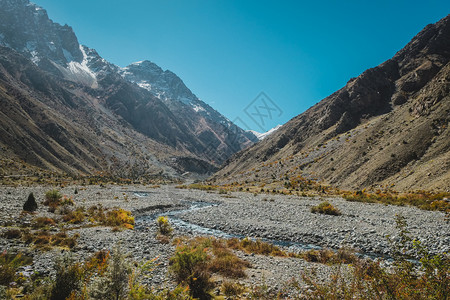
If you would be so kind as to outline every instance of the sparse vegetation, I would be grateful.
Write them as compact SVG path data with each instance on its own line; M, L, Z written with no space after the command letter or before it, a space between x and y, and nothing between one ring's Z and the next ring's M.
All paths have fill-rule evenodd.
M265 255L278 256L287 256L290 255L279 248L279 247L270 243L264 242L260 240L253 240L249 238L245 238L241 240L236 238L232 238L227 240L227 246L232 249L241 250L249 253Z
M23 298L27 300L64 299L113 299L142 300L146 299L159 300L167 299L180 300L187 300L191 299L186 288L179 286L171 290L165 290L158 292L142 283L143 278L149 278L154 270L155 260L146 261L138 264L133 262L117 247L112 252L102 251L96 253L83 262L76 262L71 255L67 253L55 258L54 270L57 275L53 278L36 274L25 281L17 271L20 266L31 264L31 259L20 254L11 254L4 252L0 255L0 295L9 299Z
M7 230L3 233L3 237L7 238L8 239L16 239L21 238L22 234L20 229L14 228L12 228Z
M446 253L431 255L425 246L410 236L403 217L397 215L396 220L400 238L399 244L394 244L394 262L393 267L388 269L381 266L380 261L374 261L362 259L358 259L353 262L349 269L345 269L338 265L331 277L331 281L322 283L314 275L306 274L302 278L309 287L308 291L298 286L307 299L439 299L446 300L450 294L450 256ZM411 261L407 250L413 250L419 259L418 265Z
M168 217L160 216L157 220L156 222L158 227L157 234L157 239L162 243L169 243L172 236L173 230Z
M22 234L22 238L25 243L34 245L37 248L44 250L49 250L53 247L59 247L69 249L71 249L76 246L76 240L80 237L77 233L70 236L64 231L53 234L47 230L41 230L33 232L26 230Z
M54 189L53 190L49 190L45 195L45 200L43 204L50 207L48 208L54 211L61 203L62 195L58 190Z
M8 286L12 282L17 281L17 271L20 266L28 265L32 263L32 259L23 255L20 253L10 253L3 251L0 255L0 285Z
M216 186L212 185L203 184L197 183L192 183L194 184L184 185L178 185L177 188L182 189L196 189L200 190L209 191L216 190L217 188Z
M428 210L437 210L445 212L450 212L450 201L443 200L450 197L450 193L434 193L423 191L419 191L412 193L399 194L395 192L383 192L379 190L377 192L371 193L363 191L357 191L352 193L348 192L343 195L344 198L349 201L371 203L380 203L394 205L401 205L399 206L408 205L415 206L421 209Z
M55 220L53 218L45 217L38 217L33 220L32 226L34 229L47 228L52 227L50 226L55 226L56 224Z
M240 284L239 283L227 280L225 280L222 284L221 288L222 292L225 296L233 298L236 297L240 296L245 290L245 287Z
M351 264L356 262L359 258L355 255L353 250L346 248L341 248L336 252L329 249L324 249L316 250L312 249L299 254L298 257L310 262L315 262L319 263L332 265L333 264Z
M157 218L158 234L169 236L172 234L173 230L172 226L170 225L169 218L164 216L161 216Z
M321 202L318 206L315 206L311 207L311 212L314 213L318 213L330 215L334 215L336 216L341 215L341 212L330 203L327 201L323 201L325 202Z
M199 237L189 240L177 240L178 244L175 254L170 260L170 270L175 275L177 282L188 286L191 293L194 298L209 299L209 291L213 286L210 277L210 273L217 273L230 278L236 278L245 277L244 269L249 266L248 262L241 260L227 248L225 241L212 238Z

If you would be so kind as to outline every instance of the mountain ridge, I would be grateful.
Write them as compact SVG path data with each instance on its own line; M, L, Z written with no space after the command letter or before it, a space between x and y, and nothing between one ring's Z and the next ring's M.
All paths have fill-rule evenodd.
M167 71L163 81L151 83L157 87L159 82L170 96L162 99L147 89L141 87L122 76L122 69L102 58L96 50L80 44L71 27L53 22L44 9L26 0L0 0L0 45L20 54L24 59L13 59L14 53L3 49L4 55L2 62L4 80L1 87L5 89L14 87L16 94L27 94L38 105L42 97L49 96L52 100L47 104L50 109L54 104L62 111L67 108L71 111L66 113L76 124L78 117L87 120L93 116L101 120L108 120L114 123L112 132L117 136L129 135L129 138L145 139L151 146L153 158L143 165L154 165L157 173L161 171L171 174L189 172L207 173L215 170L226 158L256 141L256 137L239 128L195 96L174 73ZM111 165L116 164L115 170L132 159L121 154L120 158L104 153L114 150L113 142L108 150L96 144L96 136L104 134L105 126L96 121L91 130L98 131L96 135L89 135L89 141L94 148L103 149L98 155L110 157L100 163L87 163L84 169L81 157L78 163L72 158L73 163L68 166L60 152L67 152L66 146L61 142L52 155L44 151L39 154L39 165L65 171L88 173L99 171L111 170ZM40 130L41 123L35 115L26 114L21 107L13 112L38 125L40 147L36 146L29 151L48 147L44 131ZM208 117L174 98L180 87L182 91L191 95L196 105L201 105L212 117ZM29 156L23 151L10 146L21 142L0 140L9 153L19 153L18 157L29 163ZM71 125L69 120L64 120L64 116L53 116L58 120L52 123L62 130ZM129 147L121 143L115 143L118 153L130 151ZM21 122L18 118L13 117L8 121L10 129ZM78 113L80 99L83 99L84 108L91 111ZM67 130L68 138L76 139L77 130ZM59 93L65 94L59 99L53 99L54 92L59 88ZM148 150L136 150L138 156L146 157ZM5 95L3 101L12 103L16 100ZM33 70L29 75L15 76L23 71ZM83 130L89 131L90 120L83 125ZM212 147L218 150L205 154L205 150ZM18 65L14 66L8 65L14 60ZM30 136L26 135L21 137L29 140ZM36 66L38 70L33 69L30 63ZM135 143L125 138L134 147ZM113 138L108 132L108 140Z
M428 25L392 58L376 67L367 70L357 77L349 80L346 86L327 97L303 113L295 117L266 139L233 156L213 178L217 182L230 184L229 175L236 182L249 181L249 177L262 183L284 182L281 178L303 176L346 189L358 189L389 185L401 190L427 188L447 189L450 185L449 164L450 159L449 150L448 128L450 119L449 102L450 15L435 24ZM258 180L253 177L251 169L258 170ZM278 166L280 161L287 162L283 167ZM277 168L272 166L277 161Z

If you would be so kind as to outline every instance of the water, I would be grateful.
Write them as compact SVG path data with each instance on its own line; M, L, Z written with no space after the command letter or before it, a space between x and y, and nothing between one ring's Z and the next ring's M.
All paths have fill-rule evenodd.
M187 208L165 212L142 216L136 218L136 230L144 227L148 224L154 224L159 216L165 216L169 217L171 225L178 230L192 234L213 236L219 238L226 238L224 239L235 238L242 239L247 236L236 234L228 233L221 230L206 227L184 221L177 216L183 213L191 212L219 205L214 203L202 202L189 202L190 206ZM303 243L279 240L262 238L259 238L260 240L279 246L288 248L292 251L301 251L313 249L322 249L322 247L316 245ZM144 195L140 196L140 192L135 192L136 196L145 197Z
M144 215L136 218L136 229L138 230L148 226L147 224L155 225L157 217L164 216L168 216L171 224L176 230L196 235L204 235L227 239L234 238L242 239L248 237L244 235L228 233L218 229L210 228L187 222L178 217L181 213L192 212L199 210L206 209L220 205L215 203L184 200L186 201L181 201L188 207L181 209L175 210L148 215ZM311 244L273 239L261 238L256 238L262 241L281 247L286 248L291 252L300 252L313 249L316 250L324 249L320 245ZM386 255L374 253L354 253L360 257L373 259L382 258L388 261L392 261L392 258ZM134 191L134 195L141 197L149 197L149 192ZM417 263L416 259L411 262Z

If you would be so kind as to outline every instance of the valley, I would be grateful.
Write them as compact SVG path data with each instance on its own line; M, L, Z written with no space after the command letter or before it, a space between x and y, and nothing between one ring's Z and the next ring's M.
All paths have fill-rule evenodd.
M424 27L402 49L343 84L341 88L318 102L287 91L300 91L311 82L286 71L306 68L314 59L298 62L291 60L297 55L267 55L250 76L245 66L263 52L268 44L241 61L247 39L232 39L233 51L224 50L216 65L206 62L215 52L206 39L218 41L227 35L216 33L195 44L192 39L183 44L165 31L180 20L166 15L156 34L138 38L142 45L151 40L150 50L166 52L186 51L193 43L195 50L179 61L176 55L163 63L177 67L190 83L211 98L204 103L177 74L147 59L130 63L136 42L126 43L122 67L105 59L94 49L80 43L72 27L54 22L43 8L27 0L0 0L0 299L49 300L113 299L117 300L260 299L449 299L450 283L450 14ZM265 96L242 104L256 82L266 89L274 89L280 107L263 91L256 92ZM321 57L316 57L317 68L327 64L326 74L348 74L326 63L330 45L339 50L332 42ZM218 97L239 116L232 121L207 103L214 104ZM180 43L167 49L156 41L163 36ZM288 109L291 120L279 122L271 117ZM194 24L198 16L191 16L188 23L176 26L177 32ZM254 121L259 131L252 130L242 119ZM160 13L153 11L144 21L156 19ZM312 106L300 109L307 99ZM290 107L280 108L286 99ZM307 77L319 76L311 70Z
M78 236L76 244L71 250L76 260L81 260L103 250L110 250L119 244L134 262L157 258L157 265L148 284L159 290L176 287L173 273L169 272L169 259L175 254L177 238L193 238L197 236L209 236L225 240L233 238L265 241L278 246L287 253L303 253L311 251L350 249L363 257L379 259L388 264L392 249L386 236L391 234L391 239L398 242L400 237L396 230L395 215L405 216L411 236L418 238L425 244L431 253L444 253L450 250L450 224L445 221L445 213L438 211L424 211L415 207L386 205L374 203L350 202L338 197L305 197L290 195L277 195L262 193L208 191L180 188L174 184L158 186L138 185L67 186L59 190L63 196L72 199L74 204L67 209L74 211L81 207L87 208L100 205L105 211L117 207L130 211L135 218L134 229L111 230L111 227L99 225L93 226L85 221L78 224L64 223L60 212L50 213L43 204L45 194L52 186L2 187L0 193L3 200L0 215L2 222L1 233L3 237L14 227L23 231L34 219L45 217L54 219L56 223L45 228L51 232L67 231L70 236ZM271 292L293 295L300 291L292 286L293 282L303 282L301 276L315 270L320 281L327 281L334 269L333 265L310 262L301 258L253 254L240 250L235 250L236 255L250 264L242 278L234 280L245 286L248 290L263 283L270 287ZM33 258L32 270L42 275L51 275L54 258L60 256L64 247L53 246L44 251L36 244L28 245L18 238L1 238L0 243L5 251L19 251ZM156 220L158 216L167 216L174 229L174 234L168 243L157 238L158 227ZM337 216L312 213L310 208L326 200L333 204L342 214ZM39 209L32 215L22 214L22 204L30 192L35 194ZM214 282L218 288L223 281L223 277L214 275Z

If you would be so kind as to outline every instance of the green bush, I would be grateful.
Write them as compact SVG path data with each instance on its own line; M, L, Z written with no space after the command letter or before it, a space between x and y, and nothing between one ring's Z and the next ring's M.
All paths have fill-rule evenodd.
M56 275L54 284L51 290L50 300L59 300L68 298L71 294L81 290L81 282L83 271L80 264L74 262L70 255L65 255L58 258L55 264Z
M46 200L44 203L45 205L49 205L52 203L59 203L63 196L62 195L58 190L54 189L53 190L47 191L45 195Z
M53 212L55 211L57 207L61 205L62 194L58 191L58 190L54 189L49 191L45 193L45 199L46 199L43 204L47 206L49 206L49 211Z
M175 254L170 260L170 270L175 276L177 283L188 285L191 293L194 298L205 299L209 299L208 291L212 288L212 284L210 281L210 275L207 266L207 261L208 257L204 247L193 247L186 245L182 245L177 247Z
M311 210L312 213L318 213L330 215L334 215L336 216L341 215L341 212L330 203L327 201L323 201L325 202L322 202L317 206L312 207Z
M132 270L130 262L129 262L119 246L117 246L112 252L110 259L108 261L108 265L104 275L95 279L91 285L89 291L90 296L94 299L121 299L125 298L128 292L128 280Z
M16 280L16 274L17 270L20 266L27 265L32 263L32 259L28 257L24 256L20 253L8 253L5 251L2 253L0 253L0 285L8 286L12 282Z

